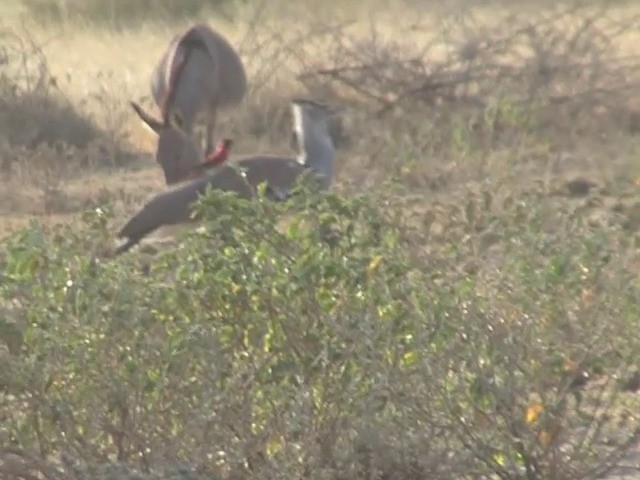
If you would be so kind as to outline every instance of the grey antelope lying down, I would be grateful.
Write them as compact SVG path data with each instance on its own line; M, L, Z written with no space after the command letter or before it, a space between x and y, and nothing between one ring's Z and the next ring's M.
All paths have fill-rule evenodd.
M156 159L163 169L167 186L186 179L189 173L199 162L201 157L192 138L194 125L199 118L204 116L206 127L205 155L211 154L213 147L213 132L216 122L218 109L239 104L247 90L247 79L241 59L226 39L207 25L197 24L174 37L153 71L151 78L151 89L153 97L161 112L161 118L157 119L135 102L130 103L139 116L158 136Z
M264 182L276 201L286 196L299 177L306 172L315 172L319 181L319 188L324 191L330 187L333 175L334 145L329 132L328 119L339 111L309 100L295 99L291 102L294 121L294 135L299 146L299 155L295 158L264 154L236 159L220 165L210 173L198 179L178 184L151 198L126 224L119 233L119 237L126 239L116 250L116 255L125 252L138 243L147 235L164 225L173 225L190 221L192 204L203 194L208 186L225 191L235 192L241 197L249 199L254 196L258 185Z

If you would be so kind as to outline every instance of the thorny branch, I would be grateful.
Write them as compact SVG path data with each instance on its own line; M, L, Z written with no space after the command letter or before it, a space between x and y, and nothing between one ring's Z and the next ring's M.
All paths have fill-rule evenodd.
M624 54L618 46L622 36L640 27L640 15L632 16L620 21L601 9L573 6L548 14L539 14L536 19L511 15L489 26L483 24L471 14L451 22L446 22L441 31L431 35L425 26L413 26L424 40L424 46L398 41L380 42L374 34L366 40L343 29L335 30L321 59L316 55L300 56L299 80L309 87L320 84L331 85L367 100L377 102L379 115L400 106L472 104L481 107L498 92L516 103L528 104L535 100L553 104L571 102L610 103L614 101L622 102L630 89L637 87L640 69L640 56Z

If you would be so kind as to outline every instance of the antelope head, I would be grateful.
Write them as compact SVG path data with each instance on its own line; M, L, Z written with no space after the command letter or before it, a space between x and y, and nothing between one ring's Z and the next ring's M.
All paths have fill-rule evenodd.
M158 135L158 139L155 157L163 170L167 186L187 179L193 170L200 162L200 155L195 142L183 127L184 123L182 116L179 111L175 110L164 115L161 121L147 112L136 102L130 101L131 106L145 124L149 127Z

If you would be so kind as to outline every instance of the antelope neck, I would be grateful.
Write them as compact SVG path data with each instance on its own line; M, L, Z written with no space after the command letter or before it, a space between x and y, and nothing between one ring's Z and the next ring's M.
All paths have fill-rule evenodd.
M331 183L333 168L334 148L329 134L319 135L315 132L312 136L311 132L305 132L297 159L298 162L307 168L313 169L314 171L323 175L326 179L325 181L327 185Z

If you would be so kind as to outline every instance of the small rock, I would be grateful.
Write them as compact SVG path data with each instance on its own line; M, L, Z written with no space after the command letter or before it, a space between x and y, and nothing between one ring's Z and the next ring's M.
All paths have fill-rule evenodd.
M598 184L591 180L582 177L578 177L573 179L566 182L564 186L566 192L568 196L576 197L585 196L589 194L591 189L597 186Z

